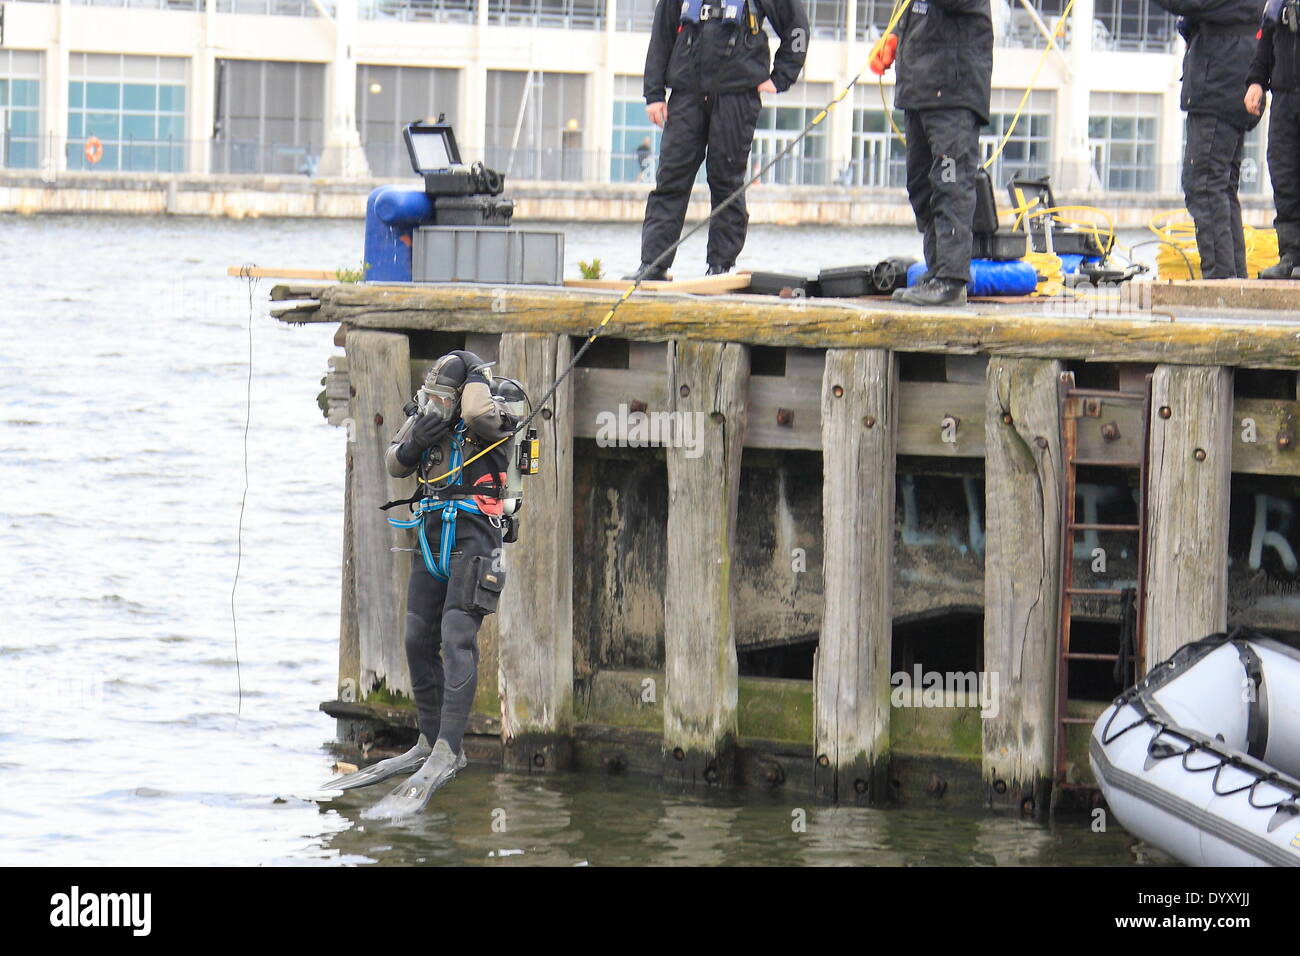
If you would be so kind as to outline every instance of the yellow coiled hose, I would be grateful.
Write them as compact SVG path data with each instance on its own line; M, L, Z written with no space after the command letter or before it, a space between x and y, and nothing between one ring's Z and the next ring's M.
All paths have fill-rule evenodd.
M1148 224L1148 228L1157 238L1159 245L1156 261L1158 278L1169 280L1201 279L1200 260L1195 237L1195 227L1186 208L1156 214ZM1244 231L1248 277L1257 278L1261 269L1268 268L1279 261L1276 230L1244 226Z

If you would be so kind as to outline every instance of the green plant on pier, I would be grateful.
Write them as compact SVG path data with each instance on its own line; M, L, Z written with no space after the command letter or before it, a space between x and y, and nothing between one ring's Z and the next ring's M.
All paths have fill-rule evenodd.
M355 284L364 280L366 273L370 266L369 263L363 262L358 269L342 267L335 271L335 277L341 283Z
M602 278L602 264L599 258L594 258L589 262L579 261L579 268L584 279L591 280L598 280Z

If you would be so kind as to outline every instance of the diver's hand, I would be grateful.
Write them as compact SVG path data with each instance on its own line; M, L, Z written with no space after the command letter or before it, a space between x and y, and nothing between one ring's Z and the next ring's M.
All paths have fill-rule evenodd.
M1264 91L1262 85L1258 83L1250 84L1244 99L1244 104L1247 111L1254 115L1261 115L1264 102Z
M772 80L770 78L759 84L756 88L759 93L769 93L774 94L778 92Z
M415 449L422 451L436 444L446 433L449 427L448 423L435 414L423 414L418 416L413 426L408 440Z
M649 118L657 127L662 128L665 126L667 118L667 104L663 101L646 105Z

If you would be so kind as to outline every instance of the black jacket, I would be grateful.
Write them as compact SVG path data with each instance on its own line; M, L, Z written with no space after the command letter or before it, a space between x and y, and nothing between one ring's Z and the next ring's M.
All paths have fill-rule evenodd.
M665 101L667 87L677 91L705 93L751 90L770 78L778 92L783 92L795 83L804 65L810 35L809 22L801 0L751 0L782 40L773 63L767 34L760 28L755 36L748 28L737 29L735 24L717 20L688 25L680 24L681 0L658 0L646 60L643 89L647 105ZM728 55L727 49L732 36L736 38Z
M1300 90L1300 71L1296 70L1300 57L1300 33L1293 33L1287 28L1274 21L1265 19L1259 32L1255 53L1246 78L1247 85L1258 83L1266 90L1277 92L1294 92Z
M993 35L990 12L990 0L913 0L895 30L900 38L896 58L897 83L894 103L898 109L966 108L976 113L985 124L989 121L993 51Z
M1246 76L1254 48L1262 0L1154 0L1158 5L1181 18L1178 28L1188 43L1184 58L1180 106L1185 112L1212 114L1243 130L1253 129L1260 119L1246 110L1243 102L1247 86Z

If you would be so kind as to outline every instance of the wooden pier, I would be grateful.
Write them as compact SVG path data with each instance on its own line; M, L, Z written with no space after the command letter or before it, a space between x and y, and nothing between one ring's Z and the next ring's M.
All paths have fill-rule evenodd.
M753 296L638 295L627 302L536 423L543 442L543 474L528 480L519 540L505 550L510 579L499 614L485 619L470 755L534 773L568 768L647 772L689 785L750 784L854 803L974 803L1046 813L1050 792L1089 782L1085 723L1114 695L1100 651L1066 667L1068 724L1056 729L1063 562L1073 561L1073 581L1102 595L1135 586L1144 601L1146 668L1186 642L1236 623L1295 632L1300 521L1292 520L1300 473L1294 422L1300 417L1300 315L1250 310L1250 296L1187 285L1154 288L1138 309L1001 303L927 314L873 300L792 300ZM349 432L338 699L324 703L345 738L395 745L415 727L401 629L410 532L390 529L376 506L413 490L386 475L381 456L427 366L447 349L472 348L540 397L617 294L518 287L337 285L275 288L280 320L338 325L322 406ZM1079 532L1063 525L1062 378L1098 391L1077 419ZM1112 650L1120 619L1117 601L1075 596L1075 650ZM894 675L979 672L994 706L968 686L938 704ZM1145 581L1135 551L1112 534L1146 501ZM647 447L639 430L656 417L679 423L675 439ZM1268 308L1300 303L1300 282L1270 285ZM1144 391L1150 383L1150 414L1104 393Z

